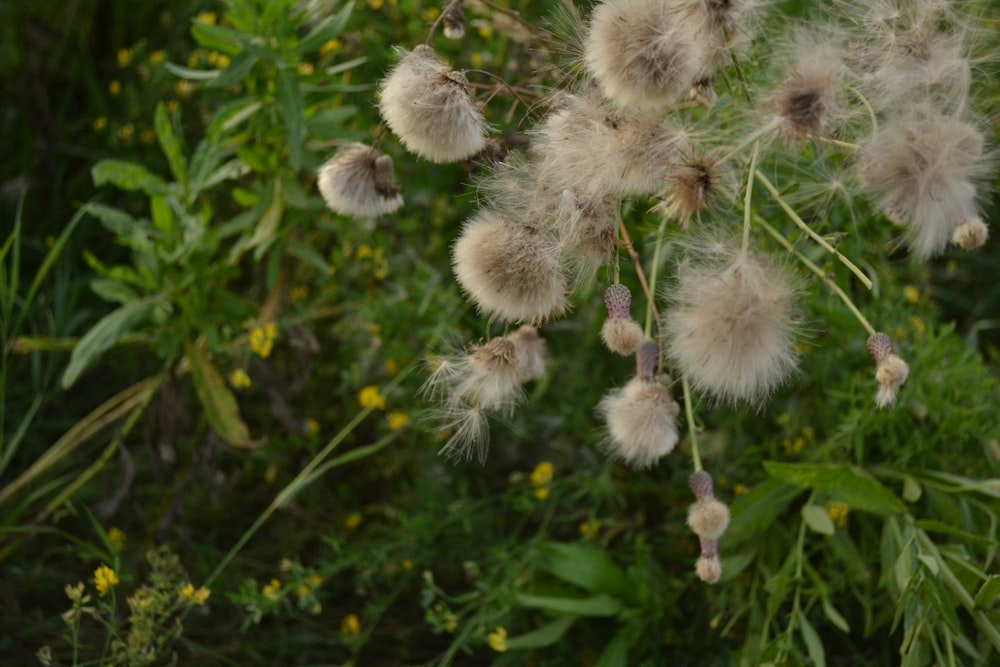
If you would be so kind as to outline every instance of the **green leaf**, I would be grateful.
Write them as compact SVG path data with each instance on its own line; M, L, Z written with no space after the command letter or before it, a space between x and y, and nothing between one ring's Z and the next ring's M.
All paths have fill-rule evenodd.
M809 621L805 613L800 611L798 615L799 625L802 638L806 646L807 652L813 663L818 667L825 667L825 651L821 640L815 629Z
M304 138L304 104L294 70L288 69L279 69L276 76L276 87L277 99L282 111L288 135L287 143L290 163L293 170L297 171L301 168L302 154L302 146Z
M621 630L615 636L605 647L602 651L594 667L628 667L628 659L629 639L625 631Z
M825 508L812 504L807 504L802 507L801 514L806 526L815 532L829 536L835 534L835 527L833 522Z
M169 191L167 183L160 177L150 172L142 165L120 160L106 159L98 162L91 168L91 174L94 185L99 186L109 183L123 190L130 191L140 190L149 195L166 195Z
M173 232L173 214L166 197L156 196L150 197L150 206L152 221L155 228L165 234L169 234Z
M248 49L241 52L233 58L227 67L215 78L210 81L206 86L216 88L229 86L242 82L253 68L260 58L260 54L253 50Z
M211 25L197 21L192 24L191 33L199 45L211 51L216 51L234 57L252 38L251 36L225 26Z
M554 542L548 542L540 547L541 558L538 563L539 568L562 580L580 587L591 593L600 593L616 595L620 597L630 597L635 587L629 580L626 574L605 552L577 545Z
M153 244L148 221L141 221L137 220L127 213L119 209L96 203L89 203L81 207L82 211L97 218L105 228L114 234L118 242L134 249L150 249Z
M320 253L310 246L292 238L288 248L292 254L304 263L312 266L318 271L325 276L329 276L331 271L329 262Z
M61 384L64 389L71 387L83 372L107 350L115 344L122 335L130 331L149 316L159 299L145 299L123 305L102 318L79 340L73 349L69 363L61 379Z
M975 595L975 605L982 608L990 609L1000 595L1000 575L990 575L984 582Z
M305 126L310 136L322 138L338 138L342 136L345 130L342 126L343 122L355 116L358 111L357 107L352 105L346 105L316 113L305 121Z
M154 128L158 142L167 160L174 179L185 187L187 183L187 165L180 142L175 135L169 115L164 104L160 102L155 109Z
M960 529L950 524L935 520L917 520L914 525L926 531L947 534L959 538L963 541L986 546L996 545L996 541L986 536L974 534Z
M784 511L791 500L801 493L801 489L772 478L756 486L747 494L738 497L733 503L731 509L731 522L725 536L725 544L729 547L760 536Z
M721 556L722 574L720 581L724 582L733 579L746 569L752 562L756 556L754 551L733 554L725 553Z
M543 609L548 611L579 616L600 617L615 616L625 609L617 599L607 595L600 595L584 598L555 597L526 594L516 594L515 599L516 603L523 607Z
M98 278L91 281L91 288L98 296L106 301L117 303L124 304L137 300L139 297L129 284L121 280Z
M262 108L262 104L253 97L242 97L227 103L219 107L206 129L206 139L212 141L218 141L223 133L236 127L251 117Z
M850 629L849 624L839 611L835 608L828 598L824 597L822 600L822 606L825 617L836 627L845 633L849 633Z
M904 485L903 488L902 496L905 501L910 503L914 503L918 501L922 495L922 487L916 479L909 475L904 475L903 480Z
M901 500L891 491L862 469L852 466L836 464L798 464L771 462L765 462L764 467L771 476L797 486L813 489L825 490L847 503L850 508L866 511L885 516L901 513L905 508Z
M533 649L542 648L554 644L560 640L569 628L578 618L574 616L565 616L545 625L529 633L510 638L506 642L508 649Z
M212 363L204 347L189 341L185 347L196 392L208 422L216 433L226 442L239 448L256 448L263 444L264 440L256 441L251 440L248 428L241 418L237 401L219 372Z
M198 81L206 81L214 79L218 76L221 70L216 69L206 70L195 69L168 62L165 65L167 70L174 75L184 79Z
M340 35L352 12L354 4L351 0L339 12L323 20L319 23L299 41L293 51L294 55L301 56L316 51L328 41Z

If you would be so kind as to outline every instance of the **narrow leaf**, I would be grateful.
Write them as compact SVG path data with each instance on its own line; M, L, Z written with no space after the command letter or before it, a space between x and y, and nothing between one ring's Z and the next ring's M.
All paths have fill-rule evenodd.
M175 180L186 187L187 181L187 165L180 142L174 134L172 124L164 103L160 102L156 106L154 121L154 129L159 145L165 156Z
M252 50L244 50L234 57L226 68L215 78L208 83L208 87L216 88L234 85L241 82L250 72L259 59L259 54Z
M835 608L828 598L824 597L822 600L822 606L825 617L836 627L845 633L849 633L850 629L849 624L839 611Z
M73 385L82 373L108 349L116 343L122 335L130 331L147 317L156 303L157 299L145 299L124 305L108 314L95 324L77 343L72 352L69 363L62 376L61 385L65 390Z
M285 122L287 133L287 142L291 167L296 171L301 168L302 152L302 146L304 138L304 104L294 70L288 69L282 69L277 71L276 80L276 87L277 97Z
M622 604L616 599L607 595L601 595L584 598L555 597L525 594L516 594L516 603L524 607L544 609L549 611L580 616L599 617L615 616L623 610Z
M317 50L328 41L340 35L348 20L355 4L351 0L339 12L323 20L300 40L293 51L296 55L301 56Z
M533 649L542 648L554 644L560 640L572 624L578 619L574 616L565 616L545 625L529 633L510 638L506 642L508 649Z
M562 580L580 587L591 593L600 593L611 594L623 597L629 596L634 588L624 571L604 552L582 546L553 542L549 542L540 547L541 558L537 565L544 571Z
M776 479L770 479L756 486L747 494L738 497L733 503L731 510L731 522L725 536L725 542L728 547L760 536L785 510L790 501L801 493L800 489Z
M614 638L606 645L594 666L595 667L628 667L628 657L629 639L624 630L618 632Z
M825 651L821 640L818 634L804 613L799 611L799 625L801 634L809 656L813 662L818 667L825 667Z
M815 532L829 536L835 534L835 525L826 510L822 507L812 504L807 504L802 507L801 514L806 526Z
M975 595L975 605L989 610L1000 595L1000 575L991 575L985 581Z
M166 182L158 176L150 172L142 165L120 160L106 159L98 162L91 168L91 174L94 185L99 186L109 183L123 190L130 191L140 190L149 195L166 195L169 190Z
M206 419L216 433L229 444L242 448L256 448L263 444L263 440L259 441L251 441L248 428L241 418L237 402L222 376L212 363L207 352L203 346L188 341L186 348L186 353L198 398L205 412Z
M835 464L796 464L772 462L764 462L765 468L771 476L797 486L813 489L827 490L845 502L853 509L862 510L885 516L901 513L905 509L901 500L891 491L866 472L858 467Z

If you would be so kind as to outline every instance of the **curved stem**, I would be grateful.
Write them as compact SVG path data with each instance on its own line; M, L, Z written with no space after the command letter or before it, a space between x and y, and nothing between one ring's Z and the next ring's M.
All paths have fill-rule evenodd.
M875 329L864 316L843 289L825 274L820 268L801 253L779 232L764 220L758 217L757 223L762 227L787 250L796 257L808 268L823 281L827 284L830 289L838 296L855 316L870 336L875 334Z
M823 248L833 255L853 273L854 273L869 290L873 287L872 281L865 275L863 271L831 245L825 239L810 228L792 208L773 185L760 170L756 170L756 177L774 198L780 206L796 224L799 228Z
M851 150L857 151L861 149L861 145L818 135L814 135L813 138L822 142Z
M876 114L872 106L865 96L855 86L848 86L849 91L859 98L859 99L865 107L871 120L873 133L878 133L878 123Z
M662 216L660 224L657 231L657 237L655 243L653 261L649 282L649 289L651 294L655 294L660 257L663 239L667 220L667 216ZM653 315L653 309L647 307L644 331L647 338L651 338Z
M438 27L449 10L463 1L461 0L450 0L441 11L430 28L427 37L425 41L425 45L431 46L434 35Z
M646 297L648 310L658 322L659 318L649 285L646 279L638 254L635 250L631 239L626 227L623 219L619 218L619 228L624 242L624 246L631 259L641 286Z
M693 463L695 473L703 470L697 438L697 427L694 419L693 404L689 383L686 376L682 376L682 386L686 417L691 445Z
M744 216L741 252L745 256L748 251L749 243L751 216L751 203L754 180L759 151L759 143L755 143L753 148L748 176L744 204Z

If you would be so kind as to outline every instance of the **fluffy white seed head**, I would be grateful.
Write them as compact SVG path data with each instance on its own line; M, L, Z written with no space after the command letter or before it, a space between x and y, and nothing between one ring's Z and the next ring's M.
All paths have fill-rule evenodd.
M958 119L941 115L924 108L895 119L879 131L861 151L857 165L857 173L862 186L875 195L875 204L892 222L905 227L903 239L913 254L920 259L926 259L942 252L953 238L956 228L962 223L976 216L976 181L986 175L987 165L983 151L983 137L975 127Z
M689 507L687 522L692 531L700 537L709 540L718 540L725 532L729 524L730 516L728 507L719 500L712 498L710 499L700 500Z
M793 301L796 289L788 274L765 257L750 253L746 254L724 245L717 246L715 255L685 262L679 267L677 283L671 294L671 303L664 317L667 355L697 390L731 403L742 401L760 405L795 369Z
M623 356L633 355L639 348L645 339L644 331L638 323L630 318L608 318L603 324L600 334L602 341L608 350Z
M678 161L671 165L666 175L666 189L659 194L663 201L652 209L676 220L680 223L682 229L686 229L692 217L700 216L702 212L712 210L720 199L731 196L734 189L732 184L733 178L731 172L712 155L694 151L683 154Z
M485 463L489 442L489 426L486 411L478 406L472 406L458 402L449 402L440 410L441 425L438 431L442 436L447 435L449 439L439 452L440 456L466 462L474 457L481 463Z
M568 190L563 190L556 213L548 219L562 243L567 274L575 287L587 284L594 280L599 269L612 261L618 248L616 207L612 203L610 198L576 194Z
M905 361L894 354L889 354L877 365L875 378L879 385L876 395L876 405L880 408L885 408L894 404L899 390L908 377L909 369Z
M453 267L459 284L481 311L503 321L537 323L562 313L567 306L565 280L561 269L558 243L547 231L538 228L506 220L493 210L482 210L467 222L453 249Z
M698 31L699 25L684 24L685 15L677 10L676 3L659 0L606 0L594 8L585 45L584 65L598 82L606 98L620 108L635 108L658 109L673 102L689 90L703 68L709 56L707 46Z
M967 250L978 248L985 244L989 235L989 230L987 225L980 217L976 216L960 224L955 230L952 237L952 243L961 248Z
M497 337L490 340L485 344L473 346L466 357L467 370L454 386L453 395L465 403L508 414L512 412L515 404L522 399L521 378L517 348L514 342L505 337Z
M721 579L722 569L721 562L717 554L707 556L701 555L696 562L696 573L699 579L709 584L715 584Z
M669 389L659 382L649 382L637 377L629 381L624 387L612 390L600 402L598 410L607 425L609 437L605 448L611 456L637 468L645 468L651 466L674 449L679 438L676 420L679 407L670 394Z
M810 136L817 137L823 135L836 124L841 113L838 95L844 68L841 54L837 48L814 35L802 33L794 40L785 76L771 97L771 104L781 131L790 140L799 140Z
M350 143L341 148L333 157L322 165L318 172L318 188L328 207L335 212L350 217L368 219L393 212L403 205L403 199L399 192L399 187L395 184L392 159L375 149L360 143Z
M540 379L545 376L546 366L546 352L545 341L541 337L537 329L530 325L524 325L506 336L514 344L517 360L518 379L521 383Z
M468 93L468 82L463 73L452 71L428 45L419 45L412 51L402 50L400 61L381 84L379 100L380 113L388 125L410 151L432 162L441 163L457 161L473 156L484 148L488 126L479 111L473 104Z

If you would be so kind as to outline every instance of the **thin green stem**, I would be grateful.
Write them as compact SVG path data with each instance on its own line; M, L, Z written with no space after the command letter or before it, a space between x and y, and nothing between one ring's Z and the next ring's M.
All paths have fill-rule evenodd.
M695 473L703 470L697 439L697 427L694 417L692 396L688 380L686 376L682 376L682 387L685 407L685 411L691 445L693 464Z
M651 294L655 296L655 292L660 261L660 257L667 220L667 216L662 216L658 229L654 249L653 262L649 279L649 289ZM644 331L647 338L652 338L653 309L647 306Z
M856 151L862 148L859 144L844 141L822 136L814 136L813 138L825 143Z
M721 164L731 159L740 153L748 146L757 142L766 134L772 131L777 125L776 121L771 121L752 133L746 137L740 143L716 160L716 164Z
M757 223L786 249L798 259L830 288L844 303L855 316L869 335L874 335L875 331L873 327L842 288L826 275L819 267L800 252L779 232L767 222L758 217Z
M873 283L864 272L822 237L809 227L781 195L778 190L760 170L756 170L756 178L768 191L780 206L799 228L818 244L834 256L862 281L866 288L872 289Z
M878 125L877 116L873 108L870 103L860 90L852 86L848 86L848 90L856 96L860 100L867 111L871 120L873 133L878 133Z
M759 143L755 143L752 151L750 167L748 171L747 183L744 202L744 214L742 244L741 249L743 255L747 254L749 248L749 244L751 220L751 205L754 180L759 153Z

